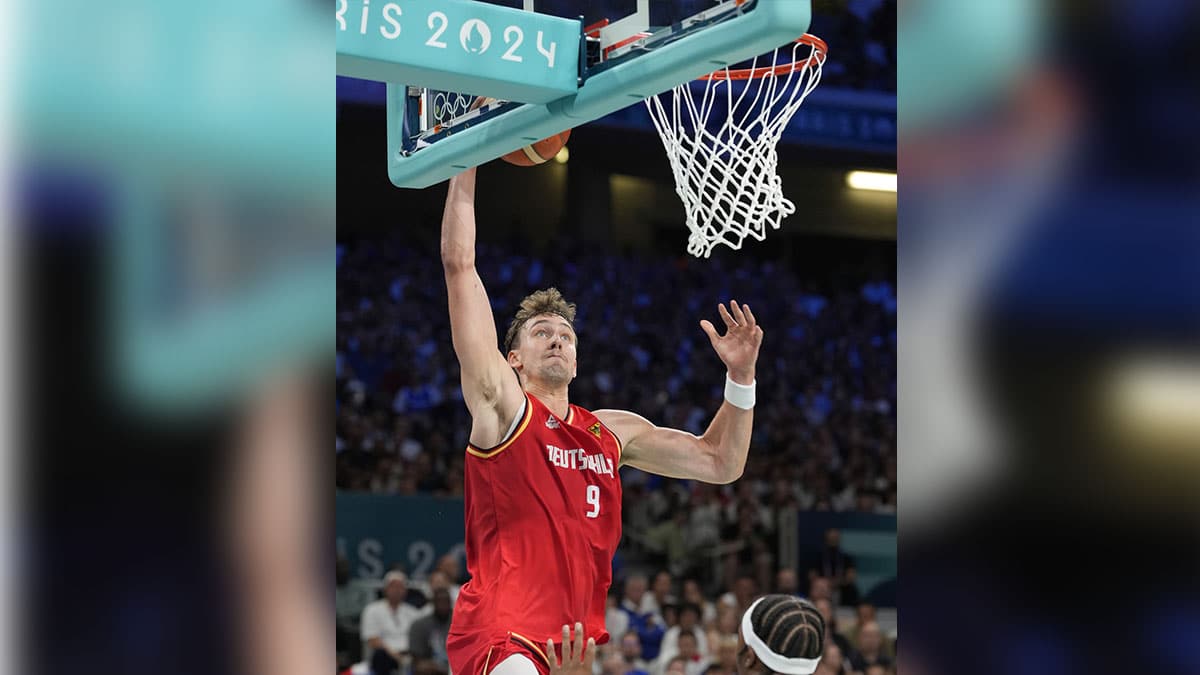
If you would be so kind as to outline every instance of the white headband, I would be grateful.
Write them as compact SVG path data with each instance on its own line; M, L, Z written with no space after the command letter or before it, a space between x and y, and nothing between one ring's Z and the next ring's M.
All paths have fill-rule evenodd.
M759 598L745 612L742 619L742 631L745 642L753 651L761 663L775 672L784 675L810 675L816 671L820 658L812 659L785 657L770 650L754 631L752 623L752 614L755 608L764 598Z

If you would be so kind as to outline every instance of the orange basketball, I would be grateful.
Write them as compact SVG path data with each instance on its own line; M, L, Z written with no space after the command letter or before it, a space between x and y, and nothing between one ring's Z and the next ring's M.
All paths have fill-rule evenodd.
M503 156L502 159L508 163L520 166L532 166L544 163L554 158L565 145L572 131L569 129L556 135L531 144Z

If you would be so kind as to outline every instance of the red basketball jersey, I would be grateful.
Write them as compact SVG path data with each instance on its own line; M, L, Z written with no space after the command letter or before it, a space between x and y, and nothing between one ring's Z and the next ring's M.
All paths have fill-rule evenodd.
M485 450L469 445L465 462L464 493L467 567L471 577L456 601L446 647L454 675L478 675L487 668L487 651L514 635L544 648L548 637L560 643L563 625L583 622L586 635L600 644L610 639L605 629L606 596L611 582L611 564L621 533L621 487L617 470L621 450L618 438L589 411L572 404L565 420L557 417L535 397L526 393L527 405L515 432L499 446Z

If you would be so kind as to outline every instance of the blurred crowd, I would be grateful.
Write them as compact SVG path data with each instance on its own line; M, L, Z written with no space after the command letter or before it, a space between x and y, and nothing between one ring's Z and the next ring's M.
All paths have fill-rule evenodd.
M594 675L736 675L739 618L756 598L771 591L809 598L821 612L827 625L825 650L817 675L895 675L897 630L894 610L881 610L865 600L848 604L836 577L822 576L819 557L807 568L807 588L798 588L796 570L782 568L765 587L751 577L738 577L727 591L710 591L695 577L680 578L664 568L651 576L633 570L611 588L605 626L612 639L597 649ZM380 650L398 665L397 672L414 675L448 675L445 642L462 578L458 559L447 554L425 580L410 580L398 564L379 581L351 579L349 561L339 557L336 597L339 670L363 673L380 660Z
M831 49L822 74L823 85L896 93L897 63L896 0L848 0L845 10L826 10L821 2L814 2L813 18L808 32L824 39Z
M571 385L571 400L590 409L630 409L660 425L701 433L722 401L725 371L697 323L703 318L716 320L715 303L732 298L751 305L766 332L758 363L758 402L750 459L741 481L720 487L665 480L630 469L621 471L626 491L625 526L632 544L665 554L674 572L682 575L692 554L731 539L759 541L770 549L780 509L894 513L896 500L895 351L895 296L886 270L857 269L841 278L807 279L781 264L739 257L730 262L715 258L700 265L684 259L617 255L580 248L533 256L516 246L480 243L476 262L492 302L501 335L522 296L552 284L578 305L579 375ZM337 362L336 483L340 490L393 494L461 495L463 485L462 461L471 422L460 394L458 368L450 337L446 295L440 261L396 238L364 241L339 247L337 302ZM682 525L664 530L655 526L666 521Z

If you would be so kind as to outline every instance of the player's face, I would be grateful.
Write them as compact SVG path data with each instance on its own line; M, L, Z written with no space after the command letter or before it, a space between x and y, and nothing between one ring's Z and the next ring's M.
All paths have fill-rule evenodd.
M523 368L527 374L536 374L539 378L555 384L567 384L575 377L577 369L576 337L569 323L564 319L556 315L542 315L532 319L525 329L526 334L523 338L518 350Z

